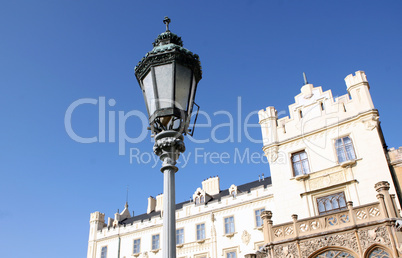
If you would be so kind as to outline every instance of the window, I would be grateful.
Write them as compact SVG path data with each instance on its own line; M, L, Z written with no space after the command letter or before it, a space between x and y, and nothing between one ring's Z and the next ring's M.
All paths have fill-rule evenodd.
M140 252L140 246L141 240L139 239L135 239L133 245L133 253L135 254L139 254Z
M335 141L335 145L338 159L338 162L341 163L349 160L353 160L356 159L355 153L353 147L352 141L351 141L350 137L346 136L347 137L340 138Z
M205 224L199 224L196 226L197 236L197 240L201 240L205 239Z
M255 211L256 227L260 227L264 224L263 223L261 216L261 213L266 210L263 207L262 209L256 210Z
M101 258L107 258L107 246L103 246L101 249Z
M198 205L204 203L205 203L205 197L203 195L199 195L199 196L195 198L195 204Z
M377 247L370 253L371 254L367 257L372 258L389 258L392 256L389 254L384 250Z
M326 214L330 212L343 210L347 209L344 192L341 192L333 194L317 198L318 210L320 215Z
M226 254L226 258L236 258L236 252L234 251L230 251L232 252L227 252Z
M238 190L237 189L237 185L236 187L233 183L228 190L230 194L234 199L237 195Z
M184 230L183 228L181 229L177 229L176 232L176 243L177 245L184 244Z
M156 250L160 248L159 245L160 247L159 243L160 245L159 240L159 234L155 235L153 235L152 238L152 250Z
M232 196L235 197L236 197L236 191L234 189L231 193Z
M349 253L345 251L332 250L326 251L314 257L316 258L320 258L335 257L341 257L350 258L354 258L354 256Z
M307 155L305 151L300 151L302 152L299 152L292 154L292 164L293 168L294 176L297 176L306 174L310 173Z
M225 229L225 234L230 234L235 232L234 227L234 217L232 216L230 217L228 217L224 219Z

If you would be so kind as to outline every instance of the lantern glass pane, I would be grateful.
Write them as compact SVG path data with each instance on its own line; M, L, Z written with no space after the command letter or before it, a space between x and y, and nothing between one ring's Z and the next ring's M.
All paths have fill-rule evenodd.
M196 80L194 75L192 78L192 82L190 98L188 113L189 118L191 115L195 94L196 89L197 85Z
M155 73L158 95L159 107L160 109L172 107L173 105L173 99L172 101L173 93L173 64L165 64L167 65L163 65L155 67Z
M155 94L153 84L152 74L150 71L143 80L143 88L145 91L145 96L147 103L149 115L150 116L154 113L155 109Z
M176 103L175 104L177 108L187 111L188 103L191 90L191 70L188 68L177 63L176 68L176 73L175 77L176 81L175 90L175 99Z

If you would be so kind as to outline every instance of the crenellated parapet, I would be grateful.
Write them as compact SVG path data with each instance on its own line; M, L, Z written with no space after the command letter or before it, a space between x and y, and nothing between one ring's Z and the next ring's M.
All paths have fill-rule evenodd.
M323 91L321 87L316 87L312 84L306 84L301 87L299 94L295 96L295 102L288 106L289 110L289 115L278 119L278 111L272 106L267 107L266 110L260 110L258 114L262 132L264 148L263 149L269 161L272 162L276 161L278 153L278 147L290 141L305 138L312 134L338 126L350 119L357 118L362 122L367 130L371 130L377 127L378 123L378 113L375 109L369 91L369 85L364 71L357 71L354 75L350 74L345 79L348 93L334 98L331 90ZM369 115L363 116L368 113Z

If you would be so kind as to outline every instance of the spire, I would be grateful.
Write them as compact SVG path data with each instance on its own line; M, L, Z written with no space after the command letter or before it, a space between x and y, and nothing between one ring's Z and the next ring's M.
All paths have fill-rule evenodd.
M305 72L303 72L304 84L304 85L308 84L307 78Z
M125 208L128 208L128 195L129 187L127 184L126 198Z

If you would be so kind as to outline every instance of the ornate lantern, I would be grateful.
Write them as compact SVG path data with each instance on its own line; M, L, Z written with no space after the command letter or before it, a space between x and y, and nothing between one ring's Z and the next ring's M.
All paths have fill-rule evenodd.
M169 30L170 19L165 16L166 31L160 34L155 40L153 44L153 48L138 64L135 68L135 74L143 93L149 117L150 127L153 134L157 134L163 131L171 130L185 134L191 132L188 128L193 107L195 95L198 83L202 77L201 67L198 55L194 54L190 51L184 48L181 38Z

